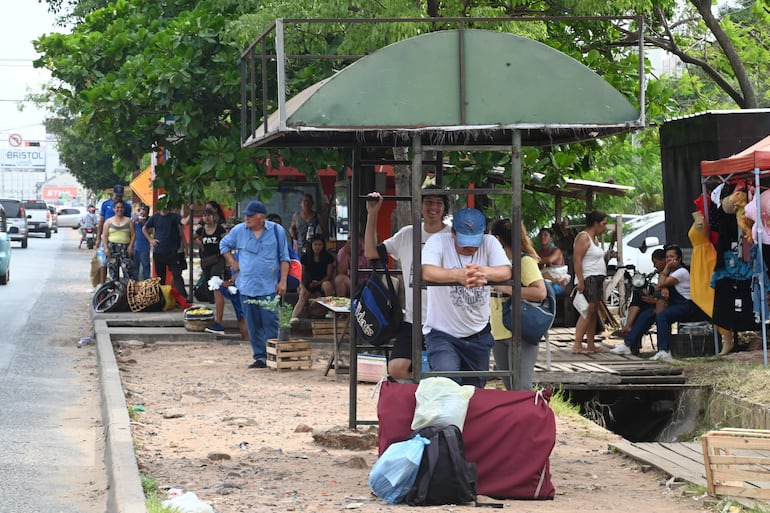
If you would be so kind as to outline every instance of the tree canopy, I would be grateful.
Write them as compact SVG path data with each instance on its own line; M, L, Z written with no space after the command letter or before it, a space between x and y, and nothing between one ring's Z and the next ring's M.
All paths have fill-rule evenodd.
M35 44L42 57L35 63L50 70L54 80L44 95L61 121L53 124L66 163L88 187L101 188L100 173L126 178L139 169L141 156L163 147L171 157L158 169L157 180L172 200L254 196L270 184L264 173L267 153L240 148L240 53L276 18L482 17L645 14L645 43L677 55L685 65L683 74L658 78L648 69L644 110L652 123L710 106L759 107L768 101L762 74L770 58L762 34L767 29L768 15L764 0L744 0L730 11L714 12L710 0L693 0L681 5L675 0L560 0L521 0L405 1L376 2L271 0L168 0L160 3L150 0L47 0L51 8L74 24L71 33L43 35ZM642 201L627 201L627 211L660 208L661 186L656 130L646 130L638 135L605 142L526 150L525 173L545 172L547 182L558 186L566 175L634 184ZM633 24L617 22L609 27L587 20L576 21L485 24L485 28L508 31L542 41L584 62L630 98L639 97ZM310 27L295 27L286 36L292 53L366 54L392 42L423 32L445 28L439 20L420 24L344 25L332 23ZM282 151L283 160L309 173L328 164L340 166L347 157L331 149ZM331 61L297 64L288 87L290 95L331 74L343 63ZM452 163L474 164L474 173L456 173L451 180L484 180L489 169L508 164L505 155L452 154ZM533 195L534 206L545 201Z

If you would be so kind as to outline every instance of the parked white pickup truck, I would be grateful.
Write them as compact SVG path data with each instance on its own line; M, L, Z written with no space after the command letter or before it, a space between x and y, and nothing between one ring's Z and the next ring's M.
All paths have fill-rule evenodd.
M52 217L50 211L46 202L42 200L25 200L23 203L27 214L29 233L35 232L44 233L46 238L50 238L52 231Z

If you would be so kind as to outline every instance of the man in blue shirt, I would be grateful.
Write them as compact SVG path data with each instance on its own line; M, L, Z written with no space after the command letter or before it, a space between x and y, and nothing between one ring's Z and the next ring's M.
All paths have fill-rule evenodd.
M278 329L278 313L267 309L256 302L272 300L276 295L285 296L290 260L286 234L281 225L266 220L266 206L261 201L251 201L244 211L245 221L235 226L220 242L220 250L229 265L237 275L235 284L241 296L241 304L248 328L250 341L253 352L253 362L248 368L265 368L267 359L266 344L267 339L277 337ZM238 260L233 255L234 251L238 253Z

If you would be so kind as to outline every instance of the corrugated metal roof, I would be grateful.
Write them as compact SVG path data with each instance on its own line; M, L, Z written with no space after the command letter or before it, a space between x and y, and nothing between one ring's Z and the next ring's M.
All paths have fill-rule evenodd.
M432 144L510 144L512 129L521 129L524 145L542 145L590 139L630 130L639 127L640 113L626 98L593 71L565 54L536 41L507 33L472 29L434 32L395 43L355 62L334 76L307 89L287 102L286 127L279 130L278 112L271 116L268 132L259 129L246 145L263 146L372 144L389 146L410 140L404 135L417 130L424 134L424 143Z

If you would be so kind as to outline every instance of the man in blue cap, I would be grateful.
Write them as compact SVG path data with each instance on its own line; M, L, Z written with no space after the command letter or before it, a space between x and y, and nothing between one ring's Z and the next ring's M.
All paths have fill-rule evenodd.
M489 323L490 315L490 287L487 283L510 280L512 272L511 265L502 246L496 238L484 234L486 227L486 219L483 213L474 208L464 208L454 213L451 232L434 234L426 243L422 252L422 277L424 281L442 284L428 287L427 315L423 325L429 364L434 371L489 371L490 351L494 344ZM460 384L469 384L483 388L486 382L483 377L457 378Z
M267 359L266 344L267 339L278 337L278 313L267 309L258 303L272 301L276 295L285 296L290 260L286 233L281 225L266 220L267 209L261 201L251 201L243 212L245 221L235 226L220 242L220 251L233 271L237 273L235 284L241 297L241 305L248 329L253 353L253 361L249 368L265 368ZM236 251L239 258L233 257Z

